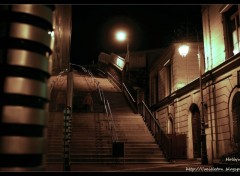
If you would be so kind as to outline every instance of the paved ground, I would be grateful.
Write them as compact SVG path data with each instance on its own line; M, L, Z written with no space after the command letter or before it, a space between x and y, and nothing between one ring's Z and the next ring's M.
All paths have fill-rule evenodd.
M207 172L217 170L217 168L213 168L213 166L211 165L203 165L202 166L200 162L192 161L188 161L184 160L182 161L178 161L174 163L166 164L128 164L124 163L112 164L72 164L70 170L72 172L124 172L170 172L174 171L187 172ZM59 164L53 164L48 166L47 170L50 171L63 171L63 165Z

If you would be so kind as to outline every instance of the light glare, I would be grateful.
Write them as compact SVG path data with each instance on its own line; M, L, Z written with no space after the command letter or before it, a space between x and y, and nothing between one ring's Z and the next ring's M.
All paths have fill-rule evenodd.
M178 50L179 50L179 52L182 57L186 57L186 55L187 55L189 50L189 46L187 45L184 45L180 46Z
M126 33L122 31L118 31L120 32L117 32L116 36L117 40L122 41L126 40Z

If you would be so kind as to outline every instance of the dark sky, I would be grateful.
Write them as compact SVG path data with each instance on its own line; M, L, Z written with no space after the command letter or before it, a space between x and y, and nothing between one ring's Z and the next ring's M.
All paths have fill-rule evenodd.
M145 5L130 4L124 5L90 5L81 4L72 6L72 34L71 39L72 43L71 54L71 62L77 64L90 64L93 60L97 61L100 52L111 53L126 53L126 43L116 41L114 31L120 27L128 30L129 46L130 51L139 51L155 49L163 47L174 40L181 40L185 38L189 38L196 37L197 30L201 32L201 6L196 4L190 5L164 5L166 4Z

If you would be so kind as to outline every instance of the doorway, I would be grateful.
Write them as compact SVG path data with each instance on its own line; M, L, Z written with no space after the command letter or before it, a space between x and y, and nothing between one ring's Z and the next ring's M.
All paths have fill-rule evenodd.
M192 115L191 114L192 120L192 134L193 146L193 150L194 158L200 158L201 156L201 125L200 112L198 106L196 104L192 104L190 107L190 111Z
M233 132L234 148L235 149L237 149L237 151L240 151L240 92L237 92L234 96L232 102L232 118Z

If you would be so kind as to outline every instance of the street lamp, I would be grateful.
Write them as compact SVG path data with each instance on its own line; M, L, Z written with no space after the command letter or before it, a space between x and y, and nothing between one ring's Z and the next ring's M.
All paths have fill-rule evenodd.
M123 72L122 73L123 82L125 82L125 80L127 77L129 81L130 79L129 64L129 42L127 37L127 33L123 31L118 31L116 34L116 39L119 41L126 41L127 45L127 51L125 59L125 66L124 66L125 68Z
M126 58L125 57L126 62L129 62L129 43L126 32L122 31L118 31L116 34L116 39L119 41L126 41L127 45L127 49Z
M187 55L189 50L189 46L185 44L184 44L180 46L178 50L179 50L179 52L182 57L186 57L186 55Z
M206 145L206 138L205 127L204 110L203 90L202 87L202 74L201 61L199 45L198 43L198 54L197 54L199 65L199 82L200 86L201 102L201 110L202 114L201 119L201 164L208 164L207 152ZM189 48L189 46L187 45L183 45L179 47L179 52L182 57L184 57L188 54Z

